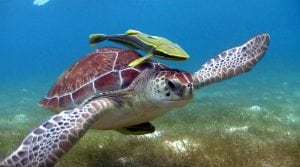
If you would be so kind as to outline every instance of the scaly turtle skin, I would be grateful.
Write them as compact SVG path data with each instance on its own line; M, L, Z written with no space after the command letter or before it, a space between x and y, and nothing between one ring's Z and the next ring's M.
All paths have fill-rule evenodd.
M105 48L99 49L76 63L62 75L56 84L50 91L48 97L41 101L41 105L51 109L63 110L50 118L35 129L26 137L18 148L0 163L0 166L53 166L85 133L91 127L99 129L126 129L128 133L143 132L152 132L154 127L149 121L161 116L171 109L185 106L192 100L194 90L198 89L215 82L227 79L250 70L263 56L267 48L269 41L269 34L262 34L253 38L241 46L233 48L223 52L210 60L201 67L198 71L193 74L179 70L173 69L158 63L149 60L140 65L135 68L128 67L128 62L140 56L135 52L114 48ZM65 96L73 96L73 100L62 100ZM79 91L78 96L73 95ZM54 97L58 100L53 101Z

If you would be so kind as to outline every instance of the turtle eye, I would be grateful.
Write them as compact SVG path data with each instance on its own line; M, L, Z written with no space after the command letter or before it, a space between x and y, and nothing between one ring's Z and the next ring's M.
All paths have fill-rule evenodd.
M175 89L175 86L173 82L169 80L168 79L167 84L171 89Z
M166 79L166 83L168 87L172 90L176 90L179 86L177 82L172 80Z

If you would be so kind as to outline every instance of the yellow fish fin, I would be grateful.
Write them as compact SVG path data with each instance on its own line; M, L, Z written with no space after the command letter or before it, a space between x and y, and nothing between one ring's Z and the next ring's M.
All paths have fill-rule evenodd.
M96 44L101 42L105 40L107 40L107 36L103 34L90 34L89 37L89 44L92 46L96 45Z
M126 35L134 35L139 34L142 32L135 30L130 29L126 31L125 34Z
M136 59L129 64L129 67L134 67L138 65L147 59L148 59L153 56L153 53L149 52L146 56L141 57L137 59Z

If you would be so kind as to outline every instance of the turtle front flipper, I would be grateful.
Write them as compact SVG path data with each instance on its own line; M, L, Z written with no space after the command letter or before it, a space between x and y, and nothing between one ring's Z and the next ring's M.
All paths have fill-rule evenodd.
M248 41L244 44L240 46L233 48L227 50L218 55L205 63L200 70L199 70L193 75L194 81L194 88L200 88L206 85L230 78L242 73L250 71L255 64L262 58L264 54L267 49L269 43L270 37L268 34L262 34L256 36Z
M54 166L57 161L78 141L95 121L106 111L114 106L111 100L102 98L91 102L82 107L71 110L67 110L63 111L56 115L55 115L35 129L24 139L19 148L1 162L0 167L5 166L9 167L14 166Z

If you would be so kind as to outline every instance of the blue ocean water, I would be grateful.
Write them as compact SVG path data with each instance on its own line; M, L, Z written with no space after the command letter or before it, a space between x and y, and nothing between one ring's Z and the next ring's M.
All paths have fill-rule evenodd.
M237 1L233 0L225 1L161 1L157 0L149 1L145 0L115 1L105 0L101 1L93 0L86 2L66 0L62 1L53 0L41 6L32 5L32 1L28 0L24 1L12 0L8 1L2 0L0 20L1 30L1 45L0 52L2 56L1 61L1 75L3 79L12 79L22 77L26 78L34 76L49 76L51 82L62 71L77 59L94 49L88 46L88 34L93 33L104 33L109 34L122 33L129 29L135 29L145 32L166 37L178 43L192 56L188 62L173 64L192 71L197 70L202 63L212 56L226 49L241 43L259 33L268 32L271 36L271 43L268 55L259 66L264 67L264 72L299 72L299 60L298 51L300 40L299 4L297 0L284 1L280 0L267 0L262 2L258 0L247 1Z
M296 0L251 0L247 1L227 0L213 0L209 1L199 0L175 0L171 1L165 0L91 0L87 1L61 0L52 0L40 6L34 5L32 0L0 0L0 74L1 78L0 89L0 118L6 119L7 114L12 114L41 112L47 116L52 114L35 106L39 99L44 96L60 74L72 64L86 54L96 49L88 45L88 36L92 33L114 34L123 33L129 29L134 29L151 34L165 37L179 44L190 54L191 58L184 62L175 62L158 60L171 66L193 72L197 70L207 60L224 50L241 44L257 34L268 32L271 37L270 45L265 57L251 72L221 84L213 85L199 95L199 99L210 96L220 100L226 104L231 103L240 104L246 107L282 104L283 110L292 112L297 126L299 129L300 75L300 58L299 54L300 44L300 2ZM104 42L98 46L116 46L118 45L108 42ZM0 123L0 130L7 129L6 123ZM1 159L8 152L0 154ZM6 143L2 141L0 148Z

